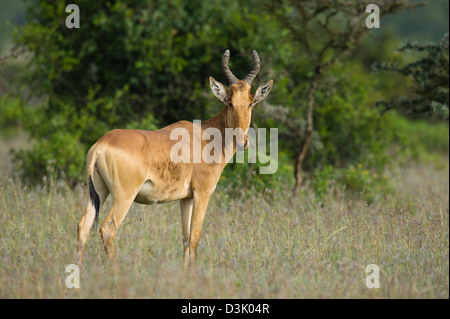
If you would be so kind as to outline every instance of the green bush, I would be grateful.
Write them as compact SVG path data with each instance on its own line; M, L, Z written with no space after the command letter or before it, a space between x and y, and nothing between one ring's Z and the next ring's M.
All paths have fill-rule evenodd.
M364 163L365 167L378 170L381 174L385 166L387 159L387 152L393 137L391 131L386 125L386 121L378 109L374 107L373 94L371 87L371 77L357 64L346 63L337 65L332 71L332 77L329 81L330 85L318 94L318 105L315 116L315 127L320 138L318 144L313 151L310 161L311 166L316 166L320 162L323 166L330 165L342 169L350 164Z
M0 97L0 130L3 135L10 135L16 132L18 126L20 122L22 115L22 103L21 98L10 94L5 94Z
M13 123L19 117L24 128L35 142L30 150L15 151L15 162L28 184L37 184L48 178L62 179L72 187L84 178L84 160L86 152L95 141L111 129L122 128L156 129L180 120L207 119L216 114L223 105L215 99L208 86L208 77L212 76L227 85L220 67L220 57L227 47L232 51L231 68L237 77L244 77L251 65L251 48L259 51L262 63L261 73L255 81L255 85L273 78L275 83L269 99L254 108L255 121L259 127L277 127L279 131L279 168L275 175L260 175L257 170L266 164L228 165L220 185L238 193L242 187L260 192L286 185L293 180L294 158L301 147L305 137L305 96L314 71L314 56L299 49L303 28L285 24L275 18L279 13L261 9L258 1L244 2L188 0L77 1L81 9L81 29L66 29L64 22L66 3L47 0L28 1L28 23L14 33L17 47L27 47L32 54L23 80L24 88L40 101L36 106L11 99L0 109L5 115L0 119L1 123ZM361 172L359 178L347 170L361 162L364 169L382 176L388 159L388 151L394 138L398 141L407 133L400 123L390 123L389 114L382 115L374 106L376 101L388 91L385 87L373 84L381 78L367 72L358 59L339 58L323 74L315 95L313 139L303 169L313 176L317 191L322 194L327 188L326 178L333 180L335 172L343 172L337 180L352 189L366 190L372 187ZM310 50L323 42L323 37L311 37ZM300 37L285 41L293 26ZM334 54L329 49L323 57L325 63ZM280 7L281 11L295 6L295 1L290 6ZM440 132L433 143L439 145ZM273 107L274 112L266 112L268 106ZM418 147L411 139L408 145ZM416 149L415 153L422 154L423 150ZM357 5L349 0L348 6ZM333 2L333 9L339 10Z
M395 109L414 118L427 117L434 119L449 120L449 35L447 32L443 37L439 43L428 43L424 45L420 45L415 42L408 42L397 50L401 52L410 51L415 51L423 53L420 59L411 63L402 66L398 66L393 62L373 65L375 69L393 72L403 75L407 79L413 79L408 94L389 101L380 101L377 103L387 109Z
M35 142L32 152L21 150L13 152L17 158L21 159L20 163L18 167L20 170L22 179L28 183L37 183L45 185L56 180L62 180L66 182L67 186L74 188L81 174L80 169L80 158L84 158L86 154L86 149L77 136L75 136L63 131L50 135L48 139L40 139Z
M316 170L312 182L313 188L318 196L321 197L325 196L334 190L335 188L347 190L350 195L353 194L358 196L369 204L379 200L388 195L393 194L394 190L391 182L386 177L364 167L362 163L355 165L350 165L345 168L339 169L329 165L321 169Z
M234 163L235 157L233 163L229 163L225 169L219 182L219 187L224 188L227 193L234 198L240 198L255 193L264 194L264 197L270 199L276 191L285 190L293 186L293 172L293 167L287 152L279 150L278 154L277 169L274 174L260 174L260 168L269 166L269 162L263 163L260 161L261 157L264 161L269 161L267 154L260 154L257 159L257 163L248 163L248 151L245 155L245 163Z
M393 110L381 116L384 129L392 139L386 145L390 149L381 154L384 162L389 153L391 160L385 163L402 167L411 160L422 162L432 162L439 168L445 167L441 156L449 153L449 129L447 123L431 123L426 121L412 120L408 119ZM311 184L316 193L320 197L332 192L335 187L345 189L371 203L394 192L391 181L384 176L384 165L372 165L371 161L364 162L353 162L344 167L331 164L315 168ZM369 157L374 158L378 157L372 155Z
M442 167L442 155L449 154L449 128L448 123L442 122L430 122L422 120L411 120L406 118L395 111L390 111L385 116L387 125L390 129L394 137L395 145L392 151L396 160L401 163L405 161L414 160L420 162L433 162Z
M81 0L76 2L80 9L80 29L68 29L65 25L65 1L28 1L27 24L16 31L14 36L16 45L26 47L33 53L25 75L22 79L24 86L43 101L37 105L27 105L22 120L24 127L37 142L30 150L16 152L16 162L29 183L40 183L51 167L56 177L63 178L71 186L84 179L84 154L95 141L111 129L126 128L155 129L180 120L207 119L219 111L220 104L209 90L208 77L213 76L227 85L220 67L220 58L227 47L234 54L230 62L237 76L243 77L251 66L251 49L258 49L275 37L276 33L266 33L264 37L253 36L262 31L264 17L251 13L247 4L203 1L166 0L96 1ZM263 61L265 52L260 51Z

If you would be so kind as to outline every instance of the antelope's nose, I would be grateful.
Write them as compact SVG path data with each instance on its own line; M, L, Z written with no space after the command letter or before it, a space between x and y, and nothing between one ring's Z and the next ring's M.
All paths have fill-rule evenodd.
M236 145L239 150L243 150L247 149L248 145L248 138L245 138L244 143L244 145L242 145L238 142L236 142Z

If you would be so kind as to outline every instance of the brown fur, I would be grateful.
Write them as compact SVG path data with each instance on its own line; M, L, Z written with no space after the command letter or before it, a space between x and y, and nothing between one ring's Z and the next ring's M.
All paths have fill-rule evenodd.
M250 85L240 80L237 84L230 86L230 92L227 96L232 106L227 105L221 112L211 119L201 123L201 131L213 127L219 129L222 135L222 147L223 163L215 163L193 163L193 123L185 121L178 122L156 131L134 130L113 130L102 137L92 146L87 155L87 174L92 180L95 191L98 195L101 207L108 196L112 195L112 205L100 229L106 252L109 257L115 256L114 240L116 232L126 215L133 201L146 204L150 204L180 200L183 225L184 260L185 266L195 261L197 244L200 239L203 221L210 196L214 191L225 166L236 150L235 145L225 145L225 129L240 127L245 134L235 138L240 145L244 145L247 140L246 133L250 125L253 99L250 93ZM178 141L170 139L170 133L177 128L184 128L190 133L191 162L174 164L171 160L169 151ZM85 243L93 221L92 212L93 206L88 196L85 210L78 226L77 250L80 264L82 262ZM201 141L202 150L210 141ZM227 147L231 147L232 153L226 152Z

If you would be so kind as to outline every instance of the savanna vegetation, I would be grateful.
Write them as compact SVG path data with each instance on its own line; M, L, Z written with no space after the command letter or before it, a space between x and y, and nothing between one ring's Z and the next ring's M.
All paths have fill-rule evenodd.
M1 4L0 115L0 298L94 297L207 298L449 298L449 254L448 1L369 1L381 5L381 29L366 29L366 1L315 1L263 0L246 2L186 0L76 1L81 13L80 29L68 29L65 25L67 3L41 0ZM275 84L267 100L254 107L252 126L256 128L279 128L278 171L271 175L257 174L262 164L228 164L209 205L199 249L198 267L190 274L191 282L188 286L182 266L181 223L177 203L149 206L134 204L118 233L116 241L119 257L117 264L107 263L98 232L92 231L86 249L80 290L65 287L65 267L75 262L76 225L81 215L85 198L85 153L97 139L113 128L156 129L180 120L209 119L222 108L209 89L208 76L227 84L219 63L225 48L231 51L230 66L236 76L243 77L251 65L251 50L257 50L263 64L254 86L273 78ZM381 271L379 289L368 289L365 284L367 264L377 264ZM419 22L428 28L416 28Z

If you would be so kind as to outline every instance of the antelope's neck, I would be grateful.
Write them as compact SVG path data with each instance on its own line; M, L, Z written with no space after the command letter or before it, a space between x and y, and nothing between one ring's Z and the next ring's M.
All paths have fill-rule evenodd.
M226 136L226 128L228 128L227 117L227 107L224 107L222 111L215 116L209 120L202 122L201 127L202 127L202 131L209 128L215 128L221 131L222 139L222 143L221 147L222 151L222 158L225 159L223 162L224 167L231 159L234 155L236 151L236 147L233 141L235 139L230 139L230 141L227 141Z

